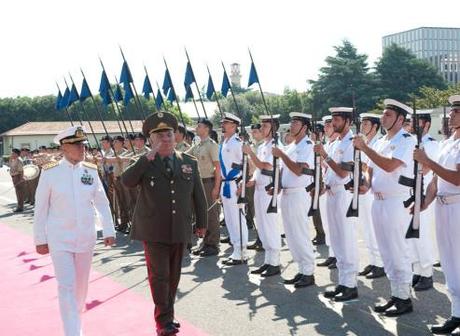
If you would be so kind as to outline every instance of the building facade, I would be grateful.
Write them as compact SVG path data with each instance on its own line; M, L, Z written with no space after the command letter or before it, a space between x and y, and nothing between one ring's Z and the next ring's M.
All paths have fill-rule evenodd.
M382 42L383 49L394 43L399 46L410 50L418 58L426 60L435 66L446 81L452 84L456 84L460 83L460 28L424 27L414 29L384 36Z

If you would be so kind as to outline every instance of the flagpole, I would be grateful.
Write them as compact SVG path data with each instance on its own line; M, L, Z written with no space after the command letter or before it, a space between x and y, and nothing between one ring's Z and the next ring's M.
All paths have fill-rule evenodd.
M75 110L75 114L77 115L80 125L83 126L83 123L80 115L77 110L76 112ZM69 89L67 82L65 77L63 77L65 84L67 89ZM70 94L69 92L69 98L70 96L71 90L69 90ZM69 112L70 110L70 105L69 107Z
M174 87L170 73L167 63L165 58L163 56L164 63L169 77L170 85L171 83L171 88L175 97L176 104L179 111L181 121L184 126L185 128L186 126L186 124L184 120L183 116L178 99L178 97L174 88ZM166 98L167 100L167 97Z
M74 126L74 124L71 116L69 112L66 107L64 108L71 124L71 126ZM57 87L59 92L60 92L60 88L57 82L56 83ZM61 99L62 101L62 98Z
M84 106L82 101L81 101L78 96L78 100L81 107L84 115L87 120L89 126L94 138L98 151L101 151L101 148L98 141L93 128L88 114ZM76 88L75 83L72 76L70 72L69 71L69 76L73 86Z
M195 86L199 96L199 100L203 109L206 119L208 119L207 113L203 102L199 88L197 82L190 60L186 47L185 49L184 47L188 63L190 64L190 68L194 79Z
M154 91L153 93L153 88L151 84L150 77L147 70L146 66L144 64L144 70L149 83L150 88L152 88L152 97L155 102L156 102L156 97ZM154 104L154 108L156 112L157 109L156 104Z
M127 119L130 126L133 134L135 133L131 120L129 118L128 113L129 112L128 110L129 100L128 102L125 106L124 104L125 109L125 119ZM117 78L115 75L115 82L117 86L117 88L120 88L120 83L119 83ZM125 91L125 95L126 97L126 93ZM117 102L114 103L117 104ZM121 109L118 110L121 111ZM123 102L124 103L124 99ZM127 116L128 118L126 118Z
M210 80L212 84L213 89L217 104L219 112L222 117L223 113L219 100L212 78L208 65L206 65Z

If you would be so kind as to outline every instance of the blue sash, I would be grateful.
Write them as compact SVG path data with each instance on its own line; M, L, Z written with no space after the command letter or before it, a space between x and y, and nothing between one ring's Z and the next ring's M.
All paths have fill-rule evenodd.
M239 174L240 170L241 169L233 168L227 175L227 173L224 162L222 156L222 146L223 148L222 142L219 147L219 159L221 168L221 172L224 178L223 196L227 198L231 198L230 185L230 180L232 180Z

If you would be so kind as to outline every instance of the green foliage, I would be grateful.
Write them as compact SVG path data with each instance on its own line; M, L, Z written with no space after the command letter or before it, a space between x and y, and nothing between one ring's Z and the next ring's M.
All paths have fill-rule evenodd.
M422 87L419 89L420 97L417 101L417 108L424 109L428 109L443 106L448 106L448 97L456 94L460 94L460 83L455 86L450 86L446 89L442 90L430 87Z

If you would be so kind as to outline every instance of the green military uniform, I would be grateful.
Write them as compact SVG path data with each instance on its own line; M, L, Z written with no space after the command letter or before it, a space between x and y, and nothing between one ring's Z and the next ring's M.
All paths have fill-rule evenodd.
M129 205L131 217L134 213L135 207L140 189L140 187L138 186L134 188L127 188L129 195L129 199L130 203ZM137 159L143 155L147 154L150 150L148 147L145 146L141 148L135 148L135 153L130 152L131 162L132 163L133 163L138 160Z
M13 159L10 158L9 166L12 179L16 194L17 200L17 205L16 212L22 211L24 207L24 201L26 193L26 188L25 181L23 178L23 164L22 159L18 157L19 158Z
M126 149L122 149L116 152L116 157L112 157L110 161L112 161L113 168L114 186L114 192L116 200L116 207L118 215L120 222L116 227L122 231L126 229L131 218L131 215L129 209L129 193L127 188L122 184L121 180L121 176L123 172L126 167L127 163L119 158L120 156L124 156L128 154L128 152Z
M198 159L198 166L204 187L208 208L213 205L212 192L215 185L215 179L214 175L215 169L214 162L219 162L219 149L218 145L215 141L208 137L189 149L186 153L192 155ZM219 215L219 205L214 205L208 212L208 229L204 241L204 247L209 246L213 247L217 249L219 245L220 238Z
M174 313L174 303L176 292L180 277L182 256L185 244L189 241L192 231L191 216L193 207L196 215L196 228L207 228L207 205L196 159L187 154L174 151L170 157L166 157L167 162L157 154L154 160L149 161L146 155L142 156L123 173L122 180L125 185L130 188L141 186L132 222L131 238L144 242L144 246L148 276L155 308L154 313L158 335L171 335L177 333L177 327L173 325ZM155 132L172 131L177 129L177 121L173 114L165 112L158 112L148 117L145 121L143 127L143 132L146 137Z

